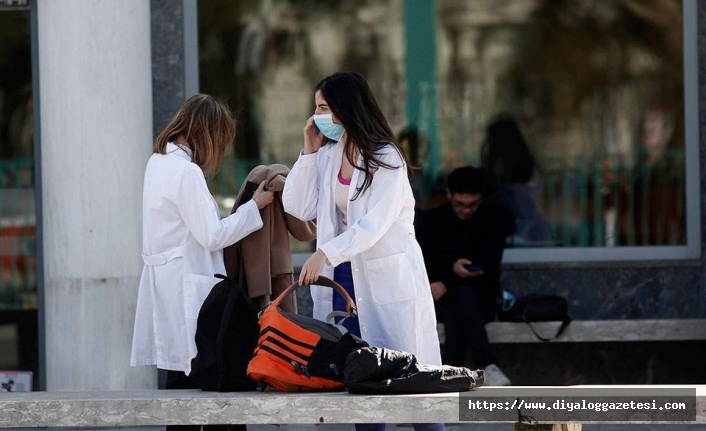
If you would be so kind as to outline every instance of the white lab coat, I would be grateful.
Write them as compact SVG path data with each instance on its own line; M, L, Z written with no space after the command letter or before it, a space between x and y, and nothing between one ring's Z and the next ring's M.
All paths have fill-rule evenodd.
M333 279L333 267L347 261L351 263L361 335L371 345L414 353L422 364L440 365L441 361L433 301L421 250L416 240L413 224L415 202L402 158L394 147L388 144L382 151L380 160L399 169L380 168L374 174L371 186L354 201L350 201L358 188L362 186L365 175L355 168L352 176L347 213L347 230L336 237L338 223L334 198L335 187L343 153L343 142L323 146L317 153L300 156L287 177L283 194L283 203L285 211L305 221L317 218L317 247L323 251L330 263L325 265L322 274ZM323 321L332 309L332 289L320 286L312 286L311 291L314 304L314 317ZM362 166L362 156L357 162Z
M220 220L217 203L209 192L202 170L191 159L189 149L169 143L166 150L167 154L153 154L147 164L144 181L143 206L143 267L138 296L131 359L131 366L154 365L161 369L189 372L191 359L196 355L195 336L196 322L200 308L211 289L219 280L212 276L217 273L226 274L221 250L262 227L262 221L256 203L251 201L241 206L236 213Z

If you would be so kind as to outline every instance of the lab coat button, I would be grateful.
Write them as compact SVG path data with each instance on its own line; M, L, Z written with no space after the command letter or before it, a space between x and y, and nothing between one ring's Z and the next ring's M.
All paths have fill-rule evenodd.
M362 328L363 332L367 332L367 330L368 332L367 327L363 326L365 327Z

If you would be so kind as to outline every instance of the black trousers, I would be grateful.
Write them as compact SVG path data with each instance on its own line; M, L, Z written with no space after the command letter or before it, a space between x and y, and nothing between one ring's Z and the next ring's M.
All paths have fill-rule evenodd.
M497 360L491 349L485 328L485 324L495 320L496 308L496 301L495 294L490 289L473 286L457 286L449 289L447 293L437 303L437 313L439 320L444 324L446 337L442 352L442 359L444 364L455 366L467 366L465 360L466 352L470 349L475 368L483 368L491 364L496 364Z
M191 382L189 378L184 372L176 371L166 370L167 375L166 376L165 389L196 389L196 386ZM203 426L203 431L246 431L246 424L238 424L236 425L209 425ZM202 425L168 425L166 428L167 431L201 431Z

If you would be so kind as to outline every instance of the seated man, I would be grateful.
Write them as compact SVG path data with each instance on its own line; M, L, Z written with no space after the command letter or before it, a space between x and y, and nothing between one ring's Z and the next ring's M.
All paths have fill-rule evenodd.
M436 208L420 212L416 221L417 238L423 252L439 319L445 325L446 339L442 351L442 358L445 365L464 366L465 351L470 348L476 366L485 370L485 384L489 386L510 385L510 381L500 369L488 341L485 324L495 319L498 298L501 294L500 283L500 266L506 238L514 229L514 221L511 215L498 206L481 204L483 177L480 170L469 166L454 170L448 177L446 191L448 202Z

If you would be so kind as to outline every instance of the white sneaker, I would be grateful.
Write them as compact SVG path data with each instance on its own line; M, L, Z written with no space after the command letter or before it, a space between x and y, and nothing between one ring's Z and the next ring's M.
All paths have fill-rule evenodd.
M509 379L501 370L496 364L491 364L484 368L484 376L485 380L483 386L510 386L511 384Z

